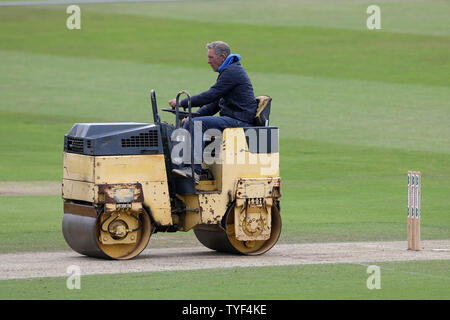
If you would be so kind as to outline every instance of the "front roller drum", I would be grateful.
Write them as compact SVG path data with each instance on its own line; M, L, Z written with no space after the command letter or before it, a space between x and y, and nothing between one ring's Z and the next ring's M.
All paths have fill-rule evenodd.
M233 204L227 211L224 218L224 226L218 225L207 227L209 228L199 227L195 228L194 232L198 240L205 246L213 250L221 252L226 252L235 254L254 255L259 255L264 253L271 249L277 242L281 233L281 218L279 209L276 204L272 206L271 215L271 231L270 238L267 240L241 241L237 240L235 235L234 206Z
M62 228L64 237L67 243L74 251L87 256L106 259L110 259L125 260L134 258L144 250L148 244L152 232L151 223L149 216L144 210L137 218L139 219L139 230L133 232L134 241L117 241L102 242L100 236L105 233L100 231L105 229L105 222L104 211L96 216L92 214L80 215L80 212L75 213L65 212L63 217ZM95 212L95 208L91 207L85 212ZM119 219L116 219L115 224L120 224Z

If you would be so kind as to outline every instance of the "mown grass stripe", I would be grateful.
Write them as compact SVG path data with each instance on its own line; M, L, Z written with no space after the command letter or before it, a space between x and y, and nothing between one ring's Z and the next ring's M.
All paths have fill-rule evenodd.
M450 62L447 58L450 52L450 43L445 36L418 35L311 27L262 26L220 23L210 23L115 14L102 14L88 11L84 13L82 30L68 31L65 25L65 12L47 9L25 8L6 8L0 12L0 48L4 50L13 50L71 56L114 59L146 63L168 64L174 66L200 66L204 64L205 57L204 46L205 42L221 38L227 40L243 57L243 62L249 70L270 73L282 73L350 79L373 80L395 83L411 83L446 86L450 86L450 79L444 75L450 73Z

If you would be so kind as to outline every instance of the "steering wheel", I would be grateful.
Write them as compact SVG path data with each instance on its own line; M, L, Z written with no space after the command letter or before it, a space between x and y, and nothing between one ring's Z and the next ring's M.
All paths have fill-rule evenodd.
M178 113L180 117L184 117L183 118L188 116L189 114L189 112L181 110L179 110ZM175 114L176 114L176 110L174 109L166 108L162 108L162 111L169 112Z

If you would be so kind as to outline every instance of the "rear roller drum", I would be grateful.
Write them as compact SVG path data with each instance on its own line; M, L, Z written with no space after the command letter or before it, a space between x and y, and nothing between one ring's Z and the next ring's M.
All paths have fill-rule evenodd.
M64 238L69 246L75 251L81 254L93 257L111 259L125 260L134 258L144 250L148 244L152 232L151 223L149 216L145 211L139 214L120 211L116 211L106 214L103 212L96 217L79 215L68 212L64 214L62 226Z
M234 204L227 211L224 218L225 226L214 226L208 230L201 227L193 229L198 240L205 246L213 250L237 254L252 255L259 255L264 253L271 249L277 242L281 232L281 218L279 208L275 205L272 206L271 215L271 231L270 238L266 240L242 241L237 240L235 234Z

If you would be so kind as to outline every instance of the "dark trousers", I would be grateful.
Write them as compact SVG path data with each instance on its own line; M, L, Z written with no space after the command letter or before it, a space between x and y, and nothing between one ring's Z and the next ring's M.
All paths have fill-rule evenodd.
M195 150L199 148L194 148L194 155L195 163L194 169L200 172L201 168L201 163L203 159L203 151L205 147L205 141L203 137L204 133L209 129L217 129L221 131L227 128L243 127L247 127L252 126L248 123L230 117L224 116L204 116L198 117L192 119L194 129L195 123L201 123L202 133L202 143L201 154L198 154L197 150ZM189 130L189 121L186 121L183 127L184 129ZM195 134L197 133L193 129L193 137L194 141L197 141Z

